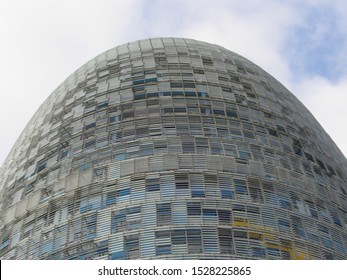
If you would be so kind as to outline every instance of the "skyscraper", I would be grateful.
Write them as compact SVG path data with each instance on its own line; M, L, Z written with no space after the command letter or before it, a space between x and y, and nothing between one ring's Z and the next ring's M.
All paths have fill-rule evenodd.
M4 259L347 259L347 170L346 159L309 111L283 86L271 76L248 60L222 47L189 39L155 38L125 44L104 52L75 71L44 102L30 121L14 146L2 168L0 180L1 204L1 223L0 256Z

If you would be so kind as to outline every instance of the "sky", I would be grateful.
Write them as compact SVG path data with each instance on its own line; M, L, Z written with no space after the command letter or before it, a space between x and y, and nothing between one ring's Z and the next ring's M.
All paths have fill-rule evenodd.
M106 50L127 42L152 37L182 37L200 40L220 45L249 59L275 77L305 104L343 152L347 156L347 88L347 1L343 0L192 0L112 0L56 1L38 0L24 1L12 0L0 2L0 166L30 119L49 94L72 73L83 64Z

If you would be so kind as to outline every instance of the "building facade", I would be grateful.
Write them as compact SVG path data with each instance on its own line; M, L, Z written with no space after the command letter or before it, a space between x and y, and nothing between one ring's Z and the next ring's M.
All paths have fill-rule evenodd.
M101 54L81 67L66 79L44 102L30 121L11 151L1 170L0 184L1 200L1 224L0 253L1 259L347 259L347 162L344 156L308 110L283 86L271 76L248 60L222 47L194 40L174 38L155 38L124 44Z

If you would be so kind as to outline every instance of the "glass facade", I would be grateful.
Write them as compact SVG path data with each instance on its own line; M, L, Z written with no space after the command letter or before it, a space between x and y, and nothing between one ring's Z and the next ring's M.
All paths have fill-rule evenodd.
M308 110L285 88L271 76L248 60L219 46L189 39L169 38L157 38L128 43L107 51L88 62L67 78L45 101L30 121L11 151L0 172L1 220L0 255L2 259L347 259L347 160Z

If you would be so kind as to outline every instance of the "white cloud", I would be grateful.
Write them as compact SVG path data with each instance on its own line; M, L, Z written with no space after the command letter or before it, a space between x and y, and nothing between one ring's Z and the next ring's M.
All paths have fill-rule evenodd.
M347 102L347 77L343 78L337 83L333 84L326 79L318 76L317 76L307 79L298 84L292 85L294 92L298 93L300 100L304 103L330 136L332 136L334 141L345 155L347 154L347 132L346 128L347 112L346 106Z
M0 51L1 102L0 119L0 166L23 129L40 105L57 86L70 74L83 64L105 50L128 41L135 40L143 34L141 20L141 1L67 1L14 1L0 1L0 34L1 38Z

